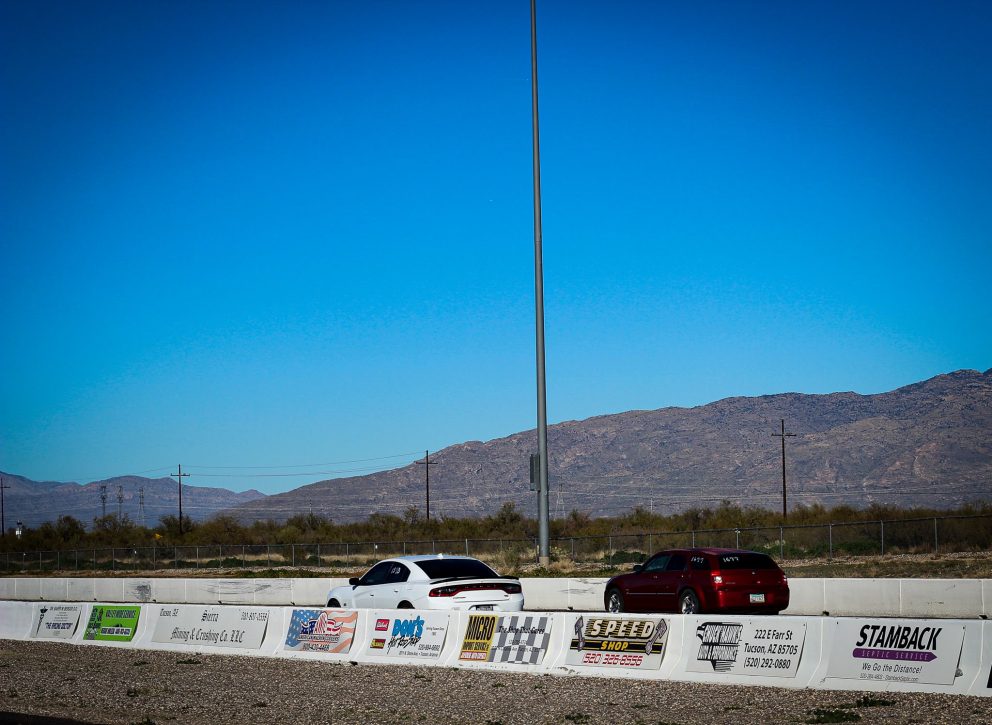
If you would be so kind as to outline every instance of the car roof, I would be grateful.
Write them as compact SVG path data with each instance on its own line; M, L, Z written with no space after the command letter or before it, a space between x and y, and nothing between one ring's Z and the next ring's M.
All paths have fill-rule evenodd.
M464 560L479 561L473 557L439 554L434 555L411 555L395 557L391 557L384 561L398 561L416 563L424 561L443 560Z
M706 547L696 547L698 548L675 549L667 549L655 553L660 553L675 552L693 554L701 554L718 556L732 554L743 554L747 553L754 554L759 554L763 553L749 550L730 548Z

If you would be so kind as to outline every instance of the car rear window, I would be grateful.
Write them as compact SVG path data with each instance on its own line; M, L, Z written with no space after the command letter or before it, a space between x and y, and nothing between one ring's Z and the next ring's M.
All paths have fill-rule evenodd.
M778 567L772 559L767 555L755 553L741 553L737 554L727 554L719 556L719 565L720 569L747 569L760 570L777 569Z
M436 559L416 562L419 567L425 572L430 579L436 579L452 577L464 577L487 578L500 576L481 561L470 559Z

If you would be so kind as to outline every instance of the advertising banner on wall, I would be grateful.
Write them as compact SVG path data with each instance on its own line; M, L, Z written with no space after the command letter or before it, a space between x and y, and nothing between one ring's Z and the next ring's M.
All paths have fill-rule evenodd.
M77 630L82 610L82 604L55 604L53 605L42 605L37 611L36 620L32 632L32 638L53 639L71 639Z
M694 646L696 650L694 657L689 657L688 670L692 672L774 677L795 677L802 655L806 632L806 623L776 620L740 620L735 622L705 621L696 627Z
M827 677L834 678L927 684L953 684L964 641L965 627L959 624L945 624L938 620L842 619L834 622L834 649L830 659Z
M294 609L283 650L301 652L346 653L351 650L358 619L358 612L354 610L316 609Z
M154 642L198 646L214 646L253 649L258 649L263 641L268 625L268 611L260 608L229 606L186 606L164 607L159 612L152 638Z
M440 657L444 644L449 623L449 614L445 612L420 612L405 616L399 616L394 612L385 613L377 611L372 613L371 624L371 635L365 651L366 655L396 658L407 658L414 657L431 659Z
M552 619L546 616L500 615L481 615L471 614L466 628L459 657L463 661L496 662L514 664L538 664L543 660L549 644Z
M566 658L566 664L580 666L659 669L666 650L669 626L665 619L653 618L625 619L613 617L583 616L577 618Z
M135 635L140 614L140 606L113 605L115 606L94 605L84 632L84 640L109 641L130 642Z

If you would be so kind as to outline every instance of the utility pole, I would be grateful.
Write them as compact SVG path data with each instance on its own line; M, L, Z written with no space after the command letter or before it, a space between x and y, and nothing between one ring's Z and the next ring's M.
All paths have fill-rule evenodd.
M144 493L144 488L140 486L139 491L139 525L144 529L146 521L145 516Z
M781 423L781 432L772 434L773 437L781 437L781 443L782 477L782 495L783 517L783 522L787 521L787 500L786 477L786 466L785 439L788 437L796 437L795 433L786 433L784 423L784 419L780 419Z
M426 502L426 519L430 521L430 503L429 480L429 471L431 465L437 465L437 462L429 460L429 451L425 449L425 456L424 461L415 461L416 464L421 465L425 465Z
M122 518L122 507L124 499L123 490L123 486L118 484L117 489L118 515L118 522L120 522Z
M2 476L0 479L0 537L5 537L5 521L4 502L3 491L12 487L4 485Z
M540 463L538 495L538 517L539 565L550 566L550 541L547 429L545 345L544 326L543 262L540 175L537 54L536 0L531 0L531 59L532 81L532 134L533 156L534 224L536 325L537 425Z
M105 518L106 516L107 489L106 484L101 484L100 489L100 494L102 509L102 517Z
M182 496L182 478L191 475L187 473L183 474L181 467L181 464L178 464L178 474L171 474L172 477L177 477L179 488L179 535L182 536L183 532Z

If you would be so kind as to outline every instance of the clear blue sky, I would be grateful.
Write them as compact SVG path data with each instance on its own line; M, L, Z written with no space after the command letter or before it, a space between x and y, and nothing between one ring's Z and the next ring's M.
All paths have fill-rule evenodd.
M83 481L131 472L172 473L181 461L195 484L275 492L334 475L408 463L416 452L535 427L529 20L528 0L253 2L8 0L0 5L0 469L34 478ZM553 422L633 409L699 405L731 395L885 391L955 369L992 367L992 5L987 2L663 2L543 0L538 4L549 418ZM207 466L272 466L237 471Z

